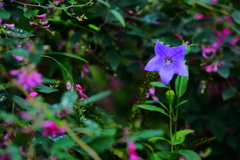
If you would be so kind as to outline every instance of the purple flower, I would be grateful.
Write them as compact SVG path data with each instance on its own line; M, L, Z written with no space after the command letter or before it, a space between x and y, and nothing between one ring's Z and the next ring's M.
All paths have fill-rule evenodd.
M186 44L184 45L174 47L170 47L163 45L158 41L157 42L155 46L155 52L156 56L150 60L146 66L145 65L145 70L150 71L158 71L160 75L160 77L164 85L168 85L174 74L177 74L183 76L188 76L188 72L186 68L186 66L183 60L186 50L187 46Z
M32 91L34 87L42 83L41 76L42 78L42 75L33 69L36 67L32 65L29 66L20 68L19 70L12 70L10 71L10 75L14 76L18 76L18 79L17 84L21 86L26 90L28 91Z
M5 24L5 26L7 26L9 28L14 28L15 26L15 24Z
M3 6L5 4L2 2L0 2L0 6Z
M36 23L34 22L29 21L29 25L34 25Z
M45 13L41 15L36 15L36 17L42 20L46 18L47 14Z
M66 85L66 87L69 91L72 87L70 80L68 78Z

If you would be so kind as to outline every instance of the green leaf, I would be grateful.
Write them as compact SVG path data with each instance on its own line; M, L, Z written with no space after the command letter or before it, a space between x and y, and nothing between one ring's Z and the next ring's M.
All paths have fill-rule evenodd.
M222 93L223 100L227 100L235 96L235 92L234 92L233 88L232 88L228 87L230 88L225 89Z
M164 110L155 106L151 105L138 105L139 108L141 108L152 111L156 111L168 116L169 116Z
M44 54L43 46L43 42L41 40L39 43L35 45L36 51L34 53L30 54L30 62L33 63L38 64L39 63L41 59L43 54Z
M232 14L232 17L236 23L240 24L240 11L235 10Z
M9 12L1 11L0 12L0 18L3 19L9 19L11 15Z
M171 155L171 152L169 151L161 151L156 153L162 158L165 159L169 159Z
M181 144L185 139L186 135L187 135L194 132L194 130L182 130L178 131L178 132L174 134L172 144L173 145Z
M124 28L125 26L125 21L121 14L115 10L110 10L110 11L119 21Z
M15 156L12 156L12 160L22 160L22 159L19 148L17 148L19 147L12 144L7 144L8 151L9 151L11 155L13 155Z
M218 141L222 141L224 137L225 133L225 123L220 119L213 118L212 120L211 118L210 125L210 130L215 137L216 137Z
M147 139L158 136L162 136L163 135L163 131L161 130L146 130L142 131L139 133L137 133L133 135L132 134L132 138L135 142L135 140L143 139Z
M28 54L25 48L16 48L14 49L9 51L12 55L17 56L24 57L28 57L29 56L29 52Z
M36 92L46 93L50 93L58 91L58 89L53 88L46 86L42 84L37 86L34 88L38 91Z
M178 75L178 77L176 79L175 84L176 94L179 98L186 92L188 80L190 78L187 76L182 76ZM187 69L188 69L188 68L186 65Z
M217 73L224 78L228 78L228 77L230 74L230 69L227 67L220 67L219 69L218 67Z
M174 109L187 102L189 101L187 100L185 100L181 102L176 105L173 109Z
M31 17L31 16L28 12L24 12L24 14L23 14L26 18L30 19Z
M179 150L178 153L179 154L186 158L186 160L201 160L200 156L196 153L194 151L188 150Z
M8 28L7 26L3 26L3 27L6 31L6 34L13 37L21 38L25 38L33 36L35 36L35 35L28 32L22 29L18 28L14 27L16 28Z
M18 96L14 95L12 96L12 100L16 103L21 107L25 109L29 106L29 105L28 101L26 101L22 98Z
M108 54L107 55L107 56L109 63L113 70L116 70L118 66L120 61L119 60L119 56L116 52L112 52Z
M73 106L77 99L77 93L73 91L68 91L64 93L61 100L61 103L60 103L63 108L69 108L73 107Z
M109 8L111 7L110 4L109 4L102 0L98 0L96 1L100 2Z
M156 87L167 88L167 86L166 86L161 82L155 81L150 83L151 85Z
M83 101L78 103L78 105L84 105L95 102L96 101L100 100L106 97L111 94L111 91L108 90L108 91L103 92L92 96L88 98Z
M152 138L151 138L147 141L153 141L154 142L158 140L163 140L169 142L167 143L171 143L171 141L166 139L162 137L154 137Z
M84 59L77 55L68 53L54 52L49 52L44 54L49 55L61 55L76 59L83 61L87 63L88 63L88 61Z

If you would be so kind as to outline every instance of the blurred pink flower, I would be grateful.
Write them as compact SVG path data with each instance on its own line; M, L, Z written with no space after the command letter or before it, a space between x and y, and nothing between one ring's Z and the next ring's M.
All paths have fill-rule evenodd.
M159 100L155 95L155 88L153 87L151 88L150 88L148 93L146 93L146 98L147 98L151 97L154 102L160 101Z
M0 25L3 21L0 17Z
M236 37L238 36L235 37L228 42L230 45L237 45L235 44L239 41L240 37Z
M65 129L63 127L59 127L54 121L50 120L45 120L47 121L42 122L42 134L45 136L51 136L53 137L55 135L63 135L65 133Z
M83 78L85 75L86 74L89 72L88 68L88 64L86 63L84 64L83 64L81 72L81 77Z
M218 43L214 43L214 44L208 46L202 45L201 49L202 47L202 57L206 58L210 58L206 56L208 55L206 54L215 53L217 52L218 44Z
M42 20L44 20L46 18L47 14L45 13L41 15L36 15L36 17Z
M29 21L29 25L34 25L36 23L34 22Z
M40 22L42 25L47 25L48 23L48 21L44 21Z
M55 112L55 116L56 115L62 116L60 117L63 118L68 114L72 113L73 111L73 109L71 108L67 108L69 109L63 109L59 111Z
M214 62L211 64L204 67L205 71L209 73L213 72L217 72L218 67L222 67L224 65L224 61L218 61Z
M185 158L183 157L181 157L177 160L185 160Z
M32 119L33 117L33 115L27 112L22 111L19 113L19 117L23 119Z
M0 6L3 6L5 4L2 2L0 2Z
M81 85L77 84L76 83L75 88L77 91L79 95L79 99L82 100L84 100L88 98L83 92L85 90L83 90Z
M17 70L12 70L10 71L10 75L14 76L18 76L18 79L17 84L21 86L26 90L28 91L32 91L34 87L42 83L41 76L42 78L42 75L36 71L35 70L35 66L33 65L28 65L30 66L25 66Z
M69 91L72 87L70 80L68 78L66 85L66 87Z
M210 5L214 5L219 1L217 0L211 0L211 1Z
M128 144L128 152L129 160L140 160L140 159L136 153L135 149L136 151L136 147L134 143L135 142L130 141Z
M198 13L193 17L197 20L204 19L206 17L202 14Z
M3 24L9 28L14 28L15 26L15 24Z

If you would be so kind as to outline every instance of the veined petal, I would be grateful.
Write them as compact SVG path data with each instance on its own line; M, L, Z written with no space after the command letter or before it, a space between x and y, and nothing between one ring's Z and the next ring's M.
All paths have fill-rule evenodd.
M169 56L170 51L171 53L171 48L167 46L163 45L158 41L157 40L155 47L155 53L157 56L165 58L165 57Z
M186 52L187 46L188 45L180 45L182 46L171 47L171 49L170 56L174 59L178 60L182 60L184 57Z
M188 76L188 72L185 64L182 60L177 60L173 61L173 64L171 65L175 66L174 69L175 70L175 74L177 74L183 76Z
M150 60L147 64L144 69L148 71L159 71L160 68L163 67L163 62L162 64L163 60L163 59L157 56L156 56Z
M172 67L161 67L160 70L160 74L159 72L160 76L160 77L164 85L167 86L170 81L172 78L174 74L174 69L173 71Z

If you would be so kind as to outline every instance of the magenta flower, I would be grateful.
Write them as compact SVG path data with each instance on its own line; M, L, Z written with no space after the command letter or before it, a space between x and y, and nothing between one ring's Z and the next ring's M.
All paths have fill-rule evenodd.
M219 1L217 0L211 0L211 1L210 5L214 5Z
M135 146L134 142L130 141L128 144L128 152L129 160L140 160L140 159L135 150L136 150L136 146Z
M3 24L9 28L14 28L15 26L15 24Z
M0 6L3 6L5 4L2 2L0 2Z
M34 22L29 21L29 25L34 25L36 23Z
M204 19L206 17L202 14L199 13L197 14L193 17L197 20Z
M44 20L46 18L47 14L45 13L41 15L36 15L36 17L42 20Z
M50 120L45 120L47 121L42 122L42 134L45 136L50 136L54 137L54 135L63 135L65 133L65 129L64 128L57 125L54 121Z
M186 68L186 66L183 60L186 50L187 46L186 44L184 45L174 47L170 47L163 45L158 41L157 42L155 46L155 52L156 56L150 60L146 66L145 65L145 70L150 71L158 71L160 75L160 77L164 85L168 85L174 74L177 74L183 76L188 76L188 72Z
M34 87L42 83L41 76L42 78L42 75L33 69L36 68L32 65L29 66L23 67L18 70L12 70L10 71L10 75L14 76L18 76L18 79L17 84L21 86L26 90L28 91L32 91Z
M3 21L0 17L0 25Z
M155 95L155 88L153 87L151 88L150 88L148 93L146 93L146 98L147 98L151 97L154 102L160 101L159 100Z
M211 64L204 67L205 71L209 73L216 72L217 72L218 67L222 67L224 65L224 61L219 61L221 62L217 61L215 62L214 62Z
M84 100L88 98L83 92L85 90L83 90L81 85L77 84L76 83L75 87L79 95L79 98L80 100Z
M206 58L210 58L206 55L212 53L216 53L219 45L217 44L219 43L215 43L209 46L204 46L203 44L202 49L202 57Z

